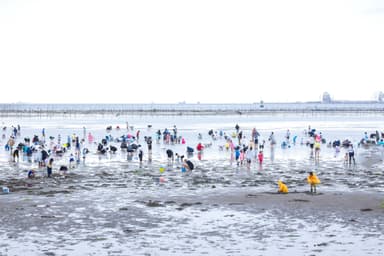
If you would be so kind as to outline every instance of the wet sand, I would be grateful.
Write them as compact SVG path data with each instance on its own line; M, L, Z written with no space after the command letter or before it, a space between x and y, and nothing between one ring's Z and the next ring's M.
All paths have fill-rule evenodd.
M370 177L377 180L383 175L374 171L377 167L376 155L366 159L362 153L362 159L370 160L356 167L348 176L349 169L341 169L345 174L333 176L333 182L325 180L319 185L317 194L310 194L308 185L298 177L305 176L305 172L285 174L286 179L290 181L290 194L276 194L277 185L272 183L282 167L287 166L286 160L276 161L273 166L266 165L262 171L247 172L243 167L230 171L208 163L199 164L193 173L182 175L177 167L162 174L155 171L161 166L156 162L140 168L136 165L125 165L120 162L113 164L107 162L70 170L66 177L56 173L52 178L40 177L35 179L17 178L6 180L12 193L0 195L0 208L1 232L0 255L21 255L28 248L31 255L211 255L273 255L285 252L297 255L381 255L384 242L384 193L379 191L369 191ZM349 181L348 190L335 191L334 183L343 183L352 178L361 185ZM331 175L339 166L331 163L322 171L322 175ZM165 177L165 182L160 182L159 177Z
M197 255L273 255L277 253L288 252L298 255L361 255L369 251L371 255L382 255L384 231L384 195L380 193L354 192L349 193L325 192L314 195L305 192L284 194L252 192L250 188L238 188L223 190L212 188L199 195L160 196L146 195L146 191L123 195L125 189L117 189L116 193L106 194L111 190L104 188L90 193L58 190L50 191L41 190L39 196L16 193L0 197L1 232L0 255L17 255L24 254L25 250L30 250L30 255L178 255L182 254Z
M249 191L232 191L228 193L218 194L215 192L204 196L203 200L199 197L171 197L166 199L180 205L185 204L192 205L198 203L206 205L214 205L228 207L235 207L239 205L251 207L255 209L262 209L266 210L275 209L283 210L289 212L297 210L298 208L309 213L322 212L327 212L338 213L342 215L346 213L352 214L370 213L369 217L384 216L384 193L352 192L348 193L342 192L329 192L313 194L309 192L295 192L286 194L270 193L249 193ZM148 200L164 203L163 198L154 198Z

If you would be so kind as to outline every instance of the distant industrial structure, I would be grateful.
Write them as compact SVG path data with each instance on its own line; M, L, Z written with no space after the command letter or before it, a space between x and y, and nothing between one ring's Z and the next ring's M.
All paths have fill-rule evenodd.
M321 102L323 103L327 103L344 102L348 102L346 101L336 101L332 100L330 93L326 92L324 92L322 96L322 98ZM380 91L376 95L374 101L380 102L384 102L384 93ZM363 102L368 102L366 101L360 101ZM357 102L355 101L354 101L352 102Z
M324 92L322 98L322 102L325 103L331 103L332 101L330 94L328 92Z
M379 102L383 102L384 100L384 93L383 92L379 92L378 96L378 100Z

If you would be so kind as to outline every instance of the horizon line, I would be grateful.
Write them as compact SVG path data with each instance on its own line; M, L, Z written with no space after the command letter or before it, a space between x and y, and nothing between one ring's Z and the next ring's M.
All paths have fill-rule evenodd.
M67 105L71 104L78 105L89 105L93 104L100 105L135 105L133 104L142 105L184 105L182 104L189 105L214 105L237 104L246 104L250 105L265 104L296 104L303 103L301 104L316 103L328 104L337 103L383 103L383 101L378 100L374 100L345 100L315 101L274 101L268 102L262 100L258 102L215 102L217 103L211 102L188 102L184 101L180 102L142 102L138 103L138 102L134 103L124 102L115 103L109 102L59 102L61 103L53 102L0 102L1 105L18 105L16 104L24 105L28 104L35 105Z

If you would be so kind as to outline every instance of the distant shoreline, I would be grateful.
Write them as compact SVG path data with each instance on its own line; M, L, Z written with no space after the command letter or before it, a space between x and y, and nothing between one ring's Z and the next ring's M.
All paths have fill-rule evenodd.
M384 103L380 102L334 102L330 103L314 102L309 102L305 103L266 103L260 104L252 103L238 104L240 103L228 104L191 104L187 103L175 104L24 104L0 104L0 116L5 117L10 116L28 116L73 115L93 115L97 114L104 115L183 115L237 115L291 113L369 113L384 114Z

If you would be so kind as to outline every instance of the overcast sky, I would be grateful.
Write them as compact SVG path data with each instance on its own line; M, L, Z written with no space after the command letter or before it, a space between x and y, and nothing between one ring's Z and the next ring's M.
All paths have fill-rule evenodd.
M384 1L378 0L262 0L241 1L179 0L170 1L86 0L0 0L0 102L73 103L175 103L185 101L189 103L251 103L263 100L267 102L319 100L326 90L335 100L371 100L380 91L384 91Z

